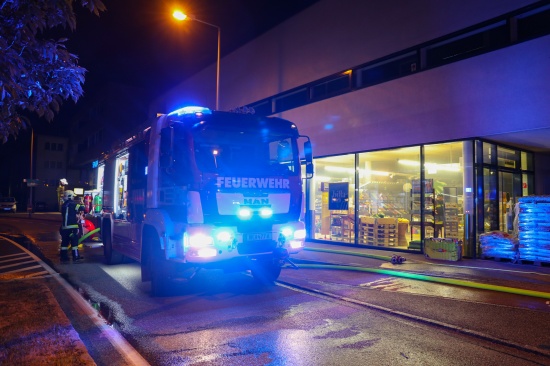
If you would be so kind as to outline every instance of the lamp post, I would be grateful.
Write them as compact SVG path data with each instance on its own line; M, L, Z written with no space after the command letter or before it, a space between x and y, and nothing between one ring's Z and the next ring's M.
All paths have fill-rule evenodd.
M221 42L221 28L218 26L198 19L192 15L187 15L178 9L173 12L173 17L179 21L182 21L187 19L199 22L206 25L216 28L218 33L217 54L216 79L216 110L219 110L219 95L220 73L220 64Z
M33 188L32 184L33 174L33 169L34 137L34 130L31 126L31 132L30 153L30 171L29 178L31 179L31 183L29 184L28 182L29 188L29 201L27 207L28 214L29 218L32 216L33 204Z

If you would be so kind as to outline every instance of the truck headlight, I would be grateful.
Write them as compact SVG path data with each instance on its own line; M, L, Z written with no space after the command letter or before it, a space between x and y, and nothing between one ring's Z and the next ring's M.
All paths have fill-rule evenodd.
M201 233L197 233L189 236L187 241L189 246L192 247L205 247L213 244L213 237L209 235L206 235Z
M263 207L265 208L261 208L259 213L262 218L268 218L272 216L273 215L273 211L272 209L268 207Z
M296 249L300 248L304 246L304 240L306 236L306 230L301 228L299 229L295 229L291 226L286 226L281 229L280 233L280 237L279 241L280 245L284 245L286 243L291 249Z
M197 256L205 258L206 257L213 257L217 255L217 251L215 248L209 247L205 247L207 248L201 248L197 250Z
M252 211L250 208L246 207L241 207L238 211L238 217L242 219L250 219L252 216Z

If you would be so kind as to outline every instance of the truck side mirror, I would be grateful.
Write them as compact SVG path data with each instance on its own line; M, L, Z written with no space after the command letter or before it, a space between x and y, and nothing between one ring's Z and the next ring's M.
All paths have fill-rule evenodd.
M306 179L309 179L313 177L314 173L314 168L313 163L306 163Z
M306 162L306 179L309 179L313 177L314 173L314 168L312 159L312 146L310 140L308 140L304 142L304 154Z
M312 162L312 146L310 141L308 140L304 142L304 153L307 164Z

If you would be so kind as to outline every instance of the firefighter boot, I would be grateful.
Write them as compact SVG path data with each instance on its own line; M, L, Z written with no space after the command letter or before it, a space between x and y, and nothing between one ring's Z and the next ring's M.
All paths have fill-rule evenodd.
M72 253L72 255L73 263L77 263L82 262L83 258L84 257L80 256L77 248L73 248Z
M69 262L68 250L66 249L61 249L60 252L60 263L65 263Z

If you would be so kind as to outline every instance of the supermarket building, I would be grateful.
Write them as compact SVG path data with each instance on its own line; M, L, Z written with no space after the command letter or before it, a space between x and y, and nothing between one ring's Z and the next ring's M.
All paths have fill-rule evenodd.
M547 1L507 0L415 0L322 0L221 59L220 110L227 110L244 106L253 107L256 114L281 117L296 122L302 134L312 137L316 175L306 186L306 219L309 240L396 250L421 250L422 239L434 236L464 240L465 256L479 256L478 238L481 233L494 230L509 232L513 230L513 206L519 197L550 193L550 82L550 5ZM150 105L150 116L174 110L185 105L215 106L215 63L165 93ZM396 230L394 235L374 235L365 230L375 217ZM345 206L331 207L331 194L347 194ZM444 202L444 218L437 208L439 195Z

